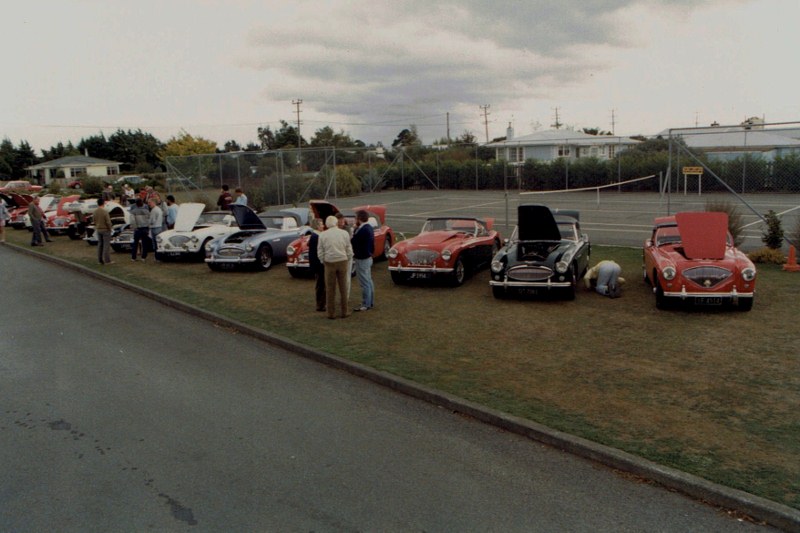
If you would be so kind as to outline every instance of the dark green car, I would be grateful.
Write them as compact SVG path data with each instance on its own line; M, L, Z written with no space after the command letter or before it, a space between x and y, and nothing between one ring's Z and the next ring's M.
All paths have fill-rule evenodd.
M580 232L579 211L567 210L552 210L545 205L529 204L518 206L518 224L511 237L495 256L491 264L491 275L490 284L495 297L500 299L513 294L538 295L560 294L569 299L574 299L578 284L587 270L591 248L588 236Z

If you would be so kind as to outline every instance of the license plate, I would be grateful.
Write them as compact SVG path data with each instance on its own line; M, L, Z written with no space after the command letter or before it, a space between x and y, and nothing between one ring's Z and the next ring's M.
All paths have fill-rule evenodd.
M166 255L172 257L176 257L181 255L181 252L166 252Z
M695 305L713 306L722 305L723 301L721 297L696 297L694 301Z
M517 289L519 294L522 295L531 296L535 296L539 295L539 289L534 287L531 287L527 288L521 288Z

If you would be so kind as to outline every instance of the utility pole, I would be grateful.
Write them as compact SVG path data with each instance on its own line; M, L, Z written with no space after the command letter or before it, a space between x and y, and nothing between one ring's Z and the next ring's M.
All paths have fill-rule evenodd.
M485 131L486 143L488 144L489 140L488 133L488 114L489 114L488 110L490 107L489 103L485 105L479 107L483 110L484 118Z
M448 146L449 146L451 142L450 131L450 127L449 112L446 113L447 129L447 142Z
M303 102L303 99L292 100L292 104L296 106L297 124L297 131L298 149L297 162L299 166L301 163L301 155L302 143L300 129L301 122L300 119L300 106Z
M563 125L559 120L559 109L557 106L555 109L554 107L555 115L555 123L550 126L558 130Z
M615 135L615 109L612 108L611 113L611 121L612 131L611 129L612 135Z

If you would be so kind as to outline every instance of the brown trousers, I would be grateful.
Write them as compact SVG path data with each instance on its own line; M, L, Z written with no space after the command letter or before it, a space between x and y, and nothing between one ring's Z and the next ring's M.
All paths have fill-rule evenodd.
M347 280L350 274L348 267L350 262L346 260L337 262L325 262L326 309L329 318L335 318L335 312L336 290L338 285L339 292L341 299L341 317L348 316Z

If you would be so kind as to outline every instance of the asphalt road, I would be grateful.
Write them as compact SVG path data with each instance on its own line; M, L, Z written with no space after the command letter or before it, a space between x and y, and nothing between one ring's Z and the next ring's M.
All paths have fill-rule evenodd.
M73 271L0 247L3 292L0 324L0 530L17 532L158 531L611 531L768 531L661 488L618 475L603 467L454 414L222 328Z
M682 211L705 211L707 201L721 201L736 205L745 225L742 248L747 251L763 246L761 239L764 228L758 216L737 198L730 193L706 193L702 195L674 193L662 196L656 193L619 192L606 189L598 195L595 191L545 194L520 194L515 189L507 194L494 190L477 191L471 190L427 190L423 191L390 191L354 197L330 200L339 207L352 207L369 203L387 205L387 222L395 231L417 233L427 217L454 215L494 218L496 227L506 238L516 223L517 206L522 203L538 203L554 208L576 210L580 212L582 230L589 235L593 244L641 247L652 231L654 218ZM740 198L762 215L771 209L782 215L784 229L789 235L800 219L800 194L747 194Z

